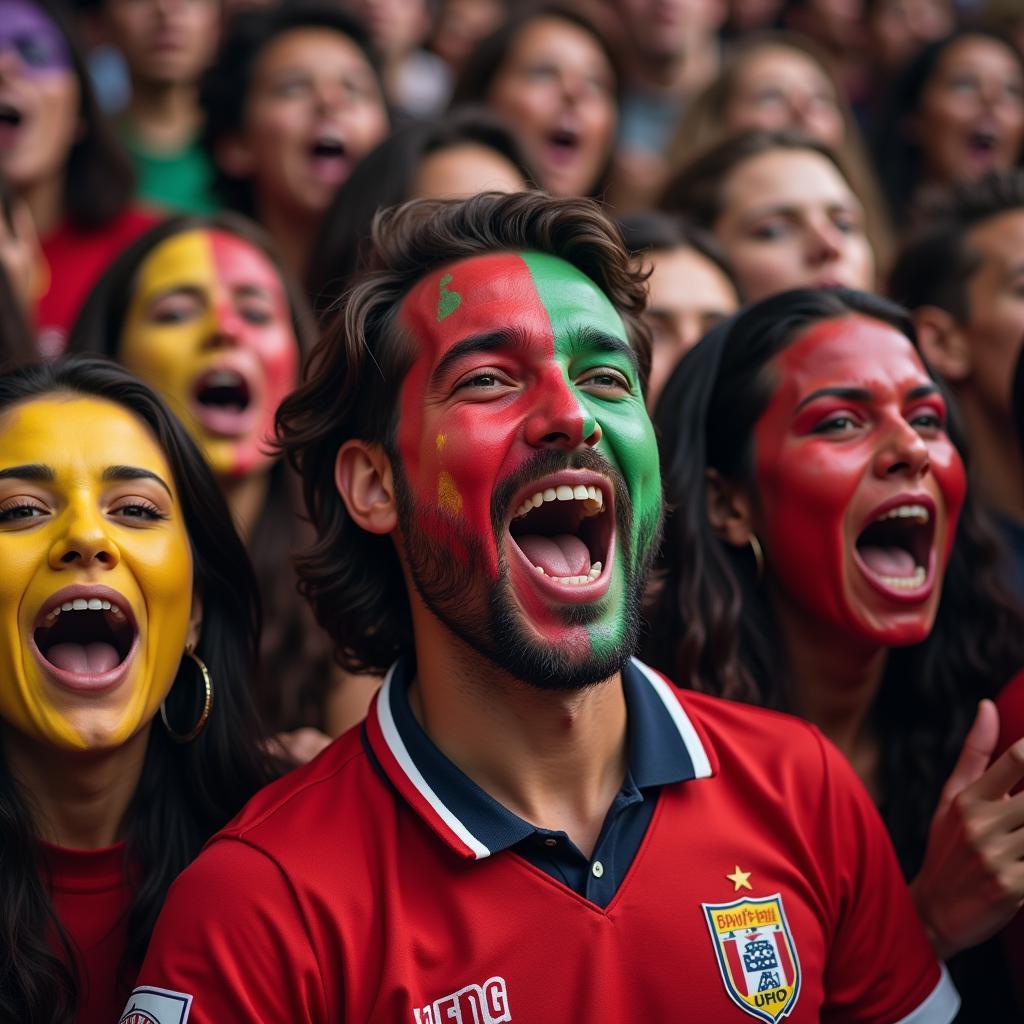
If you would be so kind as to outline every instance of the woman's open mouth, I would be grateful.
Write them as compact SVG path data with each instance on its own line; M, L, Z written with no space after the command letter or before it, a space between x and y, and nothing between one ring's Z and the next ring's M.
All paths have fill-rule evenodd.
M880 511L858 536L855 549L856 560L867 578L876 588L888 596L918 599L929 581L934 563L935 511L932 499L892 502Z
M73 587L60 591L44 606L32 635L32 643L39 658L50 675L59 682L77 689L94 689L114 684L120 680L136 648L138 630L129 604L122 596L106 587Z
M549 595L563 601L575 602L593 600L607 589L615 535L611 482L598 474L582 471L566 471L529 486L519 499L509 526L510 548L520 564L532 573L535 583Z
M256 406L254 399L254 384L247 375L232 367L216 367L206 371L196 379L191 396L191 410L197 421L210 433L227 437L244 437L251 429Z

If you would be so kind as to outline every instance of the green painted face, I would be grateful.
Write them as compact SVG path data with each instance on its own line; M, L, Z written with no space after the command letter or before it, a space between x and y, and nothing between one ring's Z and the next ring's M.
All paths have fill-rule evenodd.
M661 497L657 444L643 401L636 362L621 317L595 283L563 259L539 253L498 253L452 264L422 280L404 301L400 317L419 351L402 387L398 446L410 520L403 532L423 539L407 552L413 571L421 560L420 590L444 620L492 654L496 637L526 639L550 658L553 650L577 666L617 666L633 641L631 624L660 519ZM430 602L428 579L444 566L462 579L458 609ZM474 618L474 629L460 621L466 614ZM481 625L486 604L488 627Z

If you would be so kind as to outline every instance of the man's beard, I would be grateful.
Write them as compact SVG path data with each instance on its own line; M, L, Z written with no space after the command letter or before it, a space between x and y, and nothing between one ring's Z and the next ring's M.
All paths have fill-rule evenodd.
M499 574L487 597L474 598L490 577L484 539L469 532L450 516L415 500L399 460L394 458L398 513L410 573L418 593L431 612L458 638L512 676L536 688L551 691L577 691L603 681L618 672L635 649L640 625L640 607L660 532L660 510L640 523L640 553L632 550L633 507L624 478L598 452L588 449L569 456L557 451L541 451L495 490L490 509L493 538L499 561ZM613 483L616 524L616 554L622 574L621 623L617 639L596 652L587 634L588 654L575 654L564 645L539 639L524 621L524 614L515 601L501 541L512 498L529 482L566 469L586 469L602 473ZM603 616L608 596L590 604L566 604L559 615L567 630L587 626Z

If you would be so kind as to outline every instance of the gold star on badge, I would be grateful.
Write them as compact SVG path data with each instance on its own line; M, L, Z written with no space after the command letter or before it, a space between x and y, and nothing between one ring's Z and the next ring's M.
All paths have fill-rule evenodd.
M743 872L737 864L733 873L725 876L726 878L734 883L734 891L739 891L742 887L752 891L752 886L749 880L751 872Z

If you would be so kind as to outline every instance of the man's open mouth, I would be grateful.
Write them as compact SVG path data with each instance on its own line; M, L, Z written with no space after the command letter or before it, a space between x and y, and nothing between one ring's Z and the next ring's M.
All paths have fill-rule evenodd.
M87 683L91 676L101 683L124 664L134 649L137 630L129 605L115 593L103 587L103 593L89 596L56 595L58 602L48 602L33 632L34 645L42 660L60 677L71 676Z
M929 503L905 502L887 508L869 523L857 538L856 545L857 559L869 578L888 591L916 591L926 583L931 568L935 531L934 508Z
M586 482L550 481L539 484L522 498L514 511L509 530L512 541L535 571L557 584L568 586L582 586L597 581L609 565L614 534L610 481L587 474L591 479Z

